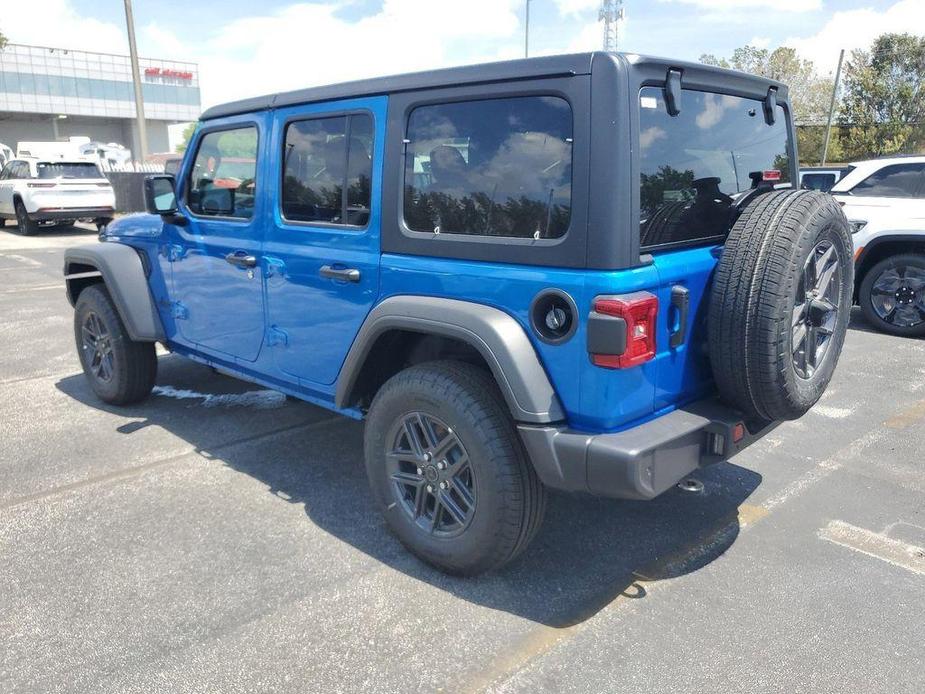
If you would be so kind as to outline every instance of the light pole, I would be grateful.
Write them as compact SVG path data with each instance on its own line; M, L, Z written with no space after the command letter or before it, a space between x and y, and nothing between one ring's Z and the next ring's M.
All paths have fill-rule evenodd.
M136 114L140 160L144 162L148 156L146 130L140 73L135 36L132 6L131 0L124 0L125 12L129 43L130 57L134 88L134 97L136 109Z
M845 49L841 49L840 53L832 92L826 127L821 164L823 167L826 163L828 150L835 105L842 67Z
M525 0L525 25L524 48L524 56L525 58L529 57L529 33L530 11L530 4L531 0Z

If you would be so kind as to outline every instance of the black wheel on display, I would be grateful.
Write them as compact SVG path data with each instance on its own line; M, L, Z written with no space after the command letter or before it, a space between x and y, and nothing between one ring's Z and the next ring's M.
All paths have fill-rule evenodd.
M847 220L837 202L827 194L806 190L781 190L757 196L734 223L716 271L711 292L709 314L709 346L712 369L721 397L754 420L769 421L800 418L821 396L833 375L846 334L853 288L852 244Z
M522 552L538 530L545 508L545 491L526 456L504 400L490 375L476 366L460 362L444 361L416 365L392 377L378 392L370 408L365 433L366 464L373 495L391 530L411 552L444 572L461 575L475 575L504 565Z
M925 254L908 253L888 257L878 263L867 272L860 286L858 298L865 319L880 331L898 336L915 337L925 336Z
M28 214L24 205L21 200L16 200L14 206L19 233L25 236L33 235L39 231L39 224L29 218Z
M101 283L83 289L76 302L74 327L76 344L83 370L95 394L105 402L117 405L131 404L147 397L153 387L157 371L157 361L154 343L132 341L107 291Z

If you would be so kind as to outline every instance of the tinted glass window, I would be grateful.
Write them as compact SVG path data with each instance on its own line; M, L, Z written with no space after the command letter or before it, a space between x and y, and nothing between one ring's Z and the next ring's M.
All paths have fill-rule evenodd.
M854 186L851 192L856 195L884 197L922 197L923 194L920 189L922 185L922 173L925 169L925 165L911 163L886 166Z
M26 179L31 178L31 172L28 163L20 162L15 165L13 176L15 178L22 179Z
M828 192L836 182L836 174L832 173L804 173L801 177L801 188L806 189Z
M12 164L7 163L0 172L0 179L6 179L10 178L10 173L12 166Z
M781 183L789 181L788 136L784 110L780 106L773 126L764 120L763 104L759 101L724 95L682 90L680 114L672 117L667 112L662 88L646 87L640 91L640 154L641 240L643 247L723 237L728 231L730 206L739 195L753 187L753 176L761 176L763 171L778 170Z
M38 178L42 179L53 178L80 178L97 179L104 178L96 164L90 163L81 163L39 162L37 165Z
M201 139L188 183L188 205L194 213L202 215L249 218L253 215L255 195L256 164L258 135L256 127L249 126L235 129L211 132Z
M282 198L282 215L289 221L312 222L365 226L368 222L370 214L373 130L372 119L367 113L348 116L321 118L290 123L286 130L284 152L284 172Z
M569 102L557 97L519 97L424 106L414 109L408 123L405 175L404 213L406 224L413 231L527 238L557 238L565 233L569 225L571 202L572 118Z

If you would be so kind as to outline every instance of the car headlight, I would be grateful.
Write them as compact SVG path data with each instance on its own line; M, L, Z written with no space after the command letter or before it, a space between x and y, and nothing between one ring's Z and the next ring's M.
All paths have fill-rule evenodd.
M867 222L860 220L849 220L850 230L851 234L855 234L862 230L866 226Z

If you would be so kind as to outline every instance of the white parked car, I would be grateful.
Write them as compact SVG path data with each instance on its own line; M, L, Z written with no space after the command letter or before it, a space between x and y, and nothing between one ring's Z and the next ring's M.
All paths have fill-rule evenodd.
M44 225L71 224L78 220L92 221L100 228L110 221L115 211L115 198L113 188L94 161L78 160L59 160L47 161L36 158L19 158L7 162L0 172L0 226L10 219L15 220L21 233L27 235L35 233Z
M925 156L897 156L853 163L853 169L833 187L831 192L842 205L852 228L855 254L857 300L869 322L883 332L906 336L925 336Z

